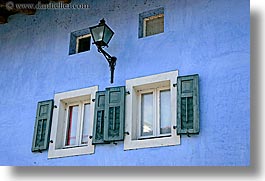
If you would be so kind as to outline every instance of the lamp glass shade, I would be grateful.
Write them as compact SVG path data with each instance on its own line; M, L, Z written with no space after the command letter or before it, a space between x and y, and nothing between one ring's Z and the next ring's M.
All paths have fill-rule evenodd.
M114 34L114 32L107 26L105 26L104 35L103 39L104 43L108 44Z
M99 26L91 28L91 33L93 37L94 42L98 42L103 40L103 36L104 26Z
M106 25L104 19L99 25L92 27L90 27L90 31L92 35L93 40L96 45L101 47L102 46L108 46L108 44L114 34L114 32Z

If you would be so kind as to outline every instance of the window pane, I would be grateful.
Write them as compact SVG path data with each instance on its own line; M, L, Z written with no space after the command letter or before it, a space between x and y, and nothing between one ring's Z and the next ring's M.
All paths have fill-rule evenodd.
M164 32L164 16L161 15L157 17L151 17L145 20L146 22L146 24L145 35L148 36L161 33Z
M82 38L78 40L78 53L83 52L90 50L90 45L91 37L84 37L86 38Z
M151 93L147 93L149 94L142 94L141 97L141 136L146 136L153 135L153 101L153 94Z
M66 146L69 146L76 145L76 139L77 129L78 115L78 111L79 107L77 106L70 106L69 109L68 124L67 133L66 142Z
M84 107L84 111L83 126L82 135L82 139L81 143L83 144L87 144L88 142L88 135L89 137L88 132L89 127L88 123L89 125L90 110L90 104L85 104Z
M165 91L160 91L160 134L172 133L171 132L171 107L170 100L171 102L170 94L170 90L163 90Z

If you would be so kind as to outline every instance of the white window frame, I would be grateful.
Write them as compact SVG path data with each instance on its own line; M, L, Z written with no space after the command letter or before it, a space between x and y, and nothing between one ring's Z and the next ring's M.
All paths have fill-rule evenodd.
M88 139L88 144L82 144L74 146L65 146L66 137L68 108L72 105L83 105L90 102L90 114L88 135L92 135L93 128L94 112L94 102L91 100L95 98L96 91L98 91L98 86L94 86L92 87L76 90L60 93L55 94L54 101L55 109L54 107L52 122L50 138L51 142L49 145L48 158L55 158L71 156L89 154L94 154L94 145L92 145L92 139ZM83 109L82 108L78 110L82 115L78 115L83 117Z
M124 150L129 150L143 148L147 148L165 146L171 146L180 144L180 137L177 133L177 130L172 127L177 125L177 119L176 121L177 113L177 87L172 86L177 82L178 71L177 70L173 71L149 76L132 79L126 81L126 89L131 93L126 96L126 103L125 110L126 108L125 121L125 132L130 133L125 135L124 146ZM139 117L139 91L146 90L150 92L151 89L170 89L171 97L171 135L166 135L148 138L149 139L139 139L139 127L140 122ZM155 113L158 114L158 111Z

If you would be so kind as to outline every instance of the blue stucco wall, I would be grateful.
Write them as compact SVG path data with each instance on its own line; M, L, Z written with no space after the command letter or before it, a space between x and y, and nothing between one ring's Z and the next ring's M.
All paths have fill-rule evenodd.
M118 0L92 0L82 1L73 0L72 3L82 3L89 4L91 8L82 10L38 10L35 15L29 16L18 14L10 17L8 24L0 25L0 156L0 165L28 165L32 166L45 165L49 166L68 165L93 165L97 166L128 165L134 166L147 165L178 165L182 166L191 165L218 165L222 166L233 165L241 166L250 164L250 23L249 0L167 0L163 1L147 0L132 0L128 1ZM175 146L123 151L123 143L96 146L95 154L47 160L47 152L39 153L32 153L31 148L37 102L54 98L54 93L98 85L101 91L110 86L123 85L127 79L165 72L179 69L179 75L185 75L198 73L200 77L200 115L201 131L199 135L189 138L185 136L181 137L181 145ZM118 58L115 74L115 83L111 85L109 81L109 68L104 58L99 54L93 45L91 51L68 56L70 33L77 30L84 29L96 24L103 17L115 32L108 51ZM154 36L138 39L138 29L139 13L160 7L165 7L165 32Z

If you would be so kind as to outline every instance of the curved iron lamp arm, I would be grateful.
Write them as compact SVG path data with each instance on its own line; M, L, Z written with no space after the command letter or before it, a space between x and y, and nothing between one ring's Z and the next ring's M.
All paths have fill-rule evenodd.
M117 58L113 56L112 56L109 54L104 50L103 50L101 46L97 46L98 50L98 52L102 53L106 59L109 64L110 69L111 73L111 79L110 83L113 83L114 76L114 72Z

